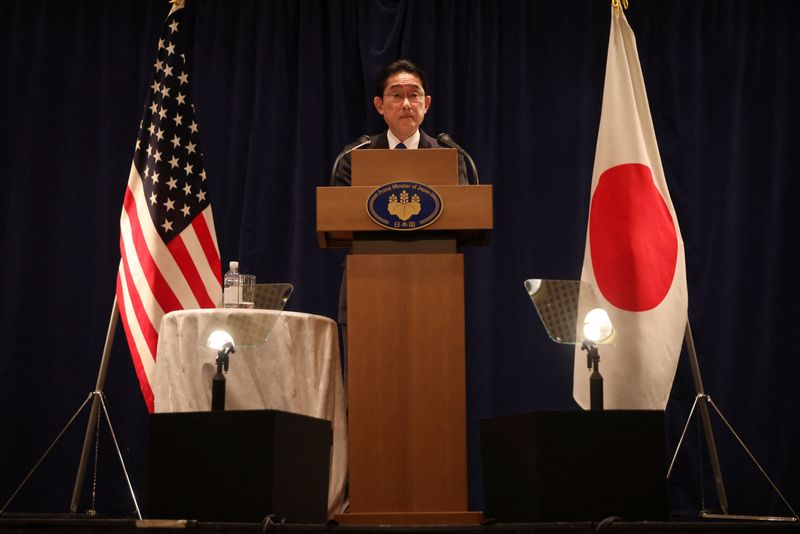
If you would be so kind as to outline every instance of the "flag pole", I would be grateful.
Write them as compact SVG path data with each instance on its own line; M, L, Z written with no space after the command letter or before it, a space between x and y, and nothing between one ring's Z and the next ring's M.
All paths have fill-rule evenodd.
M103 388L107 372L111 348L119 315L118 301L115 295L104 348L95 389L91 391L79 408L68 421L61 431L35 464L11 496L0 509L0 515L3 515L17 495L47 457L64 434L75 421L91 399L92 401L91 410L70 507L72 514L77 511L85 475L88 457L92 442L94 425L99 416L99 410L102 408L117 451L134 505L138 519L142 519L141 513L111 422L108 411L103 400Z
M106 338L95 388L92 393L93 397L81 455L70 505L71 512L75 513L78 507L84 481L89 454L93 439L94 424L97 419L101 402L101 398L109 364L111 349L119 316L119 310L116 294L113 301L111 315L109 321Z
M719 504L724 514L728 514L728 502L710 419L708 407L709 399L704 390L703 384L689 320L687 319L684 340L689 358L694 383L697 396L700 417L708 449Z
M706 439L714 477L719 503L722 510L721 514L701 510L701 517L711 519L723 519L790 522L799 522L800 518L775 484L712 400L704 391L690 325L687 319L684 341L687 348L697 393L693 405L672 459L667 477L670 475L696 406L700 406L700 415ZM766 479L791 513L791 517L739 515L731 515L728 511L728 502L725 490L708 410L709 405L713 408L761 473Z

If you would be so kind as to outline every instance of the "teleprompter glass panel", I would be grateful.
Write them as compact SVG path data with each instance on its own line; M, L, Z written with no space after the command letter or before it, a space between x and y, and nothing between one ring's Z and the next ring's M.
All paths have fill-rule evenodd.
M607 315L603 310L594 290L591 285L585 282L573 280L529 279L524 282L525 288L550 338L557 343L566 344L580 344L588 337L585 333L587 322L605 335L591 336L596 344L613 344L613 330ZM595 324L598 309L608 324Z
M209 316L202 329L202 334L196 338L201 346L213 348L217 351L226 342L232 343L234 347L256 347L266 342L293 291L293 286L289 284L252 284L242 288L242 299L248 303L253 302L253 306L249 309L237 308L219 308L215 310L208 310Z

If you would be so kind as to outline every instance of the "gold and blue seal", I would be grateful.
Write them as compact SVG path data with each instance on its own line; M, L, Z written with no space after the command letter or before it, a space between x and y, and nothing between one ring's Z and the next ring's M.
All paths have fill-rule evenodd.
M367 212L373 221L386 229L398 231L411 231L420 229L430 225L436 221L441 214L443 206L439 195L429 187L421 183L404 181L388 183L377 188L369 197L367 201Z

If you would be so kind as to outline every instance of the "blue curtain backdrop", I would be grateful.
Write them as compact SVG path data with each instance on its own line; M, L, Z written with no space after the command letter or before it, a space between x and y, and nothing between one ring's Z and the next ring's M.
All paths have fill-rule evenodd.
M495 185L495 227L490 247L466 250L470 504L476 510L483 504L477 426L480 417L539 409L572 409L572 350L549 342L521 285L526 277L576 278L580 275L609 30L609 1L257 1L188 1L186 18L190 71L222 259L236 259L261 281L289 281L297 287L289 309L335 317L342 253L318 249L314 218L314 187L326 185L333 159L346 142L384 127L371 105L377 71L390 60L405 56L426 67L433 103L423 128L432 135L446 130L474 156L483 182ZM664 167L686 245L691 318L706 389L796 509L800 501L799 404L800 351L794 336L799 265L796 251L800 110L797 104L800 4L787 0L676 0L669 2L632 1L627 15L635 32ZM160 28L169 6L161 0L131 2L0 0L0 251L0 500L5 500L94 385L112 302L118 261L118 220ZM140 498L146 490L147 417L123 335L117 331L106 390ZM85 424L82 417L16 500L10 511L67 511ZM715 419L716 435L732 511L740 513L788 513L735 441ZM702 506L716 506L706 452L693 424L671 484L673 514L691 516ZM96 505L104 513L129 513L132 509L107 434L101 434ZM678 370L667 415L669 451L673 451L695 394L685 354ZM89 506L92 470L81 508ZM592 461L590 450L575 463Z

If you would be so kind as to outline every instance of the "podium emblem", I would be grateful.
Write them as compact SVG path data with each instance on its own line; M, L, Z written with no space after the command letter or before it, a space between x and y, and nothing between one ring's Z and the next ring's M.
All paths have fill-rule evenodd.
M442 202L437 193L426 185L414 182L395 182L379 186L369 197L367 203L367 211L371 219L379 225L389 230L404 231L417 230L428 226L437 220L442 211Z

